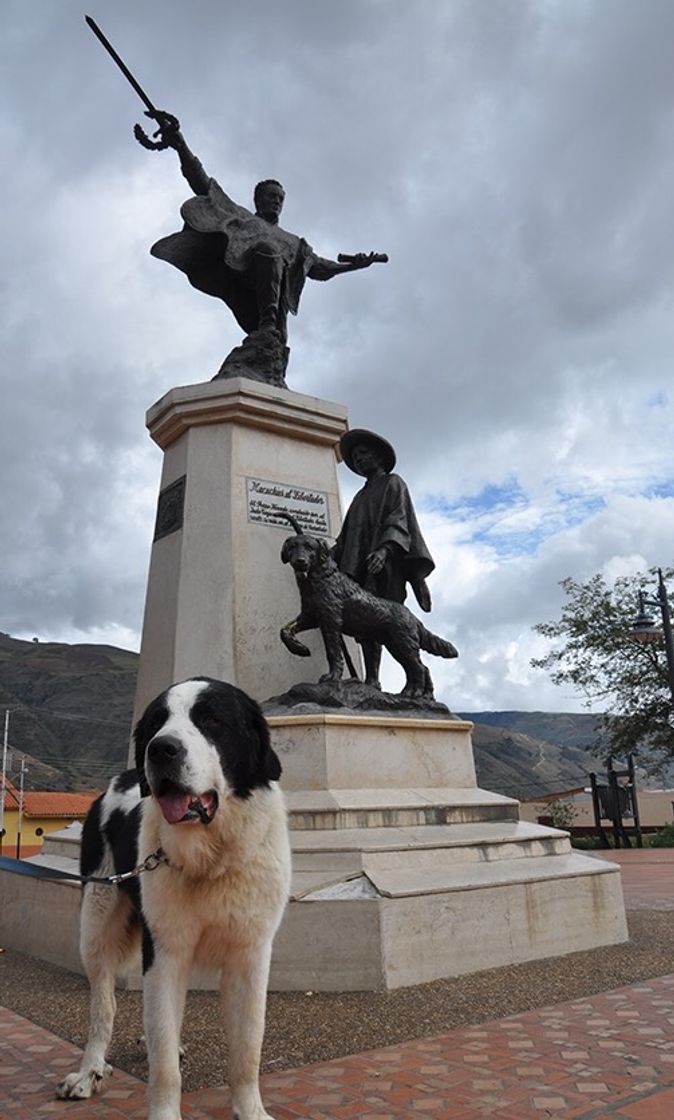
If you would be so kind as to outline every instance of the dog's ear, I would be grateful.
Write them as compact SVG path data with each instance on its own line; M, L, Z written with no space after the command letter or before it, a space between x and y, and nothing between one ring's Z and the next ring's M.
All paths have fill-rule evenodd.
M259 773L266 782L278 782L282 772L281 760L271 745L271 737L269 733L269 726L259 708L255 706L254 726L260 741L260 759Z
M294 538L287 538L284 542L281 551L280 555L281 559L284 564L289 562L291 557L291 544Z
M258 745L257 772L255 776L265 783L279 780L282 773L282 767L276 752L272 749L269 727L259 707L256 703L252 717L253 728L258 739Z
M241 713L243 717L243 734L246 750L239 755L235 769L234 779L235 791L239 796L245 797L255 788L268 785L270 781L279 780L282 771L281 764L271 745L269 727L258 704L244 693L240 692L242 704Z
M321 562L323 562L331 556L331 550L326 539L320 538L318 541L318 555Z
M165 722L168 714L165 698L167 692L162 693L150 703L136 725L133 732L133 739L135 750L135 764L139 781L141 796L148 796L150 792L144 768L145 753L148 744L161 728Z
M138 777L141 795L143 797L148 796L150 791L145 773L144 766L145 751L149 737L144 733L143 724L144 717L141 717L134 729L133 734L133 739L135 750L135 765Z

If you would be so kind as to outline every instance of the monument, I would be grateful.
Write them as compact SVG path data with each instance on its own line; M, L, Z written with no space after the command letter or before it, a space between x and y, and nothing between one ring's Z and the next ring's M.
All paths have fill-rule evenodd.
M274 747L282 762L293 852L292 896L274 948L271 982L276 989L344 990L389 988L621 942L627 937L619 867L571 852L568 833L519 821L518 802L477 787L469 724L434 700L429 670L418 654L430 648L419 619L405 688L398 697L382 692L378 673L382 643L391 649L411 614L402 603L409 584L423 612L432 606L428 584L433 568L406 485L393 471L395 452L386 438L360 429L349 431L346 406L294 392L285 385L286 314L296 310L305 277L320 279L370 265L372 254L341 262L323 262L305 242L277 226L283 198L281 185L265 181L258 189L255 214L235 206L189 152L176 119L157 110L127 72L159 128L152 141L136 130L145 146L175 149L196 196L183 206L184 230L154 245L153 254L183 270L194 285L226 302L248 334L239 354L228 357L216 378L171 389L148 411L147 426L164 457L144 616L135 713L168 684L197 674L225 678L265 704ZM339 574L350 606L330 607L332 621L318 617L318 631L306 630L297 612L298 593L311 577L296 560L298 539L313 541L326 572ZM367 481L342 522L337 470L339 457ZM366 596L367 623L349 614L359 595ZM452 644L431 634L438 644L430 652L455 657ZM25 924L23 948L33 952L38 931ZM373 619L372 610L393 618L392 631ZM317 681L326 652L329 679ZM361 646L342 646L345 636L356 635ZM316 602L306 612L316 621Z
M304 277L319 279L373 263L373 254L343 263L323 261L302 241L277 226L284 195L278 182L258 185L255 214L236 208L188 150L175 118L151 109L162 147L173 147L196 196L183 206L184 230L154 245L152 253L182 269L196 287L224 299L249 336L212 381L172 390L148 412L148 428L165 455L146 603L136 709L173 680L196 674L223 676L262 701L283 770L293 849L293 895L275 944L271 983L276 989L384 989L621 941L627 936L618 868L572 852L567 833L519 821L517 802L477 787L469 725L434 699L430 671L418 654L458 655L452 644L432 633L403 605L408 585L424 613L432 607L428 582L435 565L422 536L407 485L393 470L397 453L383 436L361 429L349 430L346 406L297 394L286 387L279 347L286 344L286 313L296 311ZM399 696L382 692L378 671L383 645L404 665L407 683ZM366 480L342 522L336 469L339 458ZM246 231L241 253L236 228Z

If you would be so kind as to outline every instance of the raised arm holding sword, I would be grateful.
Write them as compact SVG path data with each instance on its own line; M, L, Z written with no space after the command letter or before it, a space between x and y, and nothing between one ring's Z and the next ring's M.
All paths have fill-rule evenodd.
M254 212L234 202L207 172L185 142L177 117L155 107L93 20L86 16L87 23L146 106L146 115L159 125L151 140L137 124L133 133L143 146L152 150L174 149L178 154L181 170L195 195L182 205L183 229L158 241L151 249L152 255L170 263L185 273L193 286L224 301L251 342L248 352L284 353L281 384L287 358L287 313L297 314L305 279L327 280L339 274L366 268L376 262L387 262L387 255L374 253L340 254L336 261L320 257L304 239L285 230L278 224L286 192L278 181L269 178L258 183L254 192Z

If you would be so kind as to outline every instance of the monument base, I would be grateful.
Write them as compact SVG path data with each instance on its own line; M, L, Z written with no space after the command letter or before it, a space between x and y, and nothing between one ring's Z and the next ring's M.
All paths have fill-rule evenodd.
M283 763L293 856L291 900L275 943L270 984L273 990L363 990L390 989L620 942L628 939L619 867L571 851L568 833L520 821L517 801L477 788L470 733L472 725L466 721L326 714L269 717L273 743Z
M348 991L390 989L626 941L627 933L619 866L571 851L568 833L519 821L518 801L477 788L468 721L377 716L311 714L269 717L273 743L283 763L293 860L291 898L274 946L270 984L272 990ZM3 905L0 909L0 943L77 971L79 889L69 884L44 882L0 871ZM77 838L52 836L34 861L76 871ZM217 987L213 979L203 974L192 977L192 987ZM127 978L127 986L140 986L140 971Z

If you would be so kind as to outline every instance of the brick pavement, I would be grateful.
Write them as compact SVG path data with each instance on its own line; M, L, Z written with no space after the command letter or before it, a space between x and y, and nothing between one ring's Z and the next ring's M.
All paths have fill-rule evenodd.
M377 1051L263 1076L263 1098L277 1120L418 1120L426 1115L434 1120L654 1120L669 1120L674 1114L674 974L612 991ZM0 1120L140 1120L146 1116L144 1084L117 1070L101 1095L90 1102L58 1102L52 1097L55 1083L78 1063L78 1049L11 1011L0 1009ZM621 863L627 908L674 909L674 851L605 853ZM204 1089L184 1095L183 1120L231 1120L227 1090Z
M621 878L626 909L655 910L674 910L674 849L634 849L614 851L593 851L586 854L621 864Z
M385 1049L264 1076L263 1099L277 1120L417 1120L425 1115L435 1120L540 1120L556 1116L568 1120L668 1120L674 1113L674 974L607 993ZM54 1083L78 1060L78 1049L12 1012L0 1012L0 1115L3 1120L46 1120L67 1115L72 1120L138 1120L145 1116L143 1084L118 1070L107 1082L103 1093L92 1102L59 1102L52 1098ZM230 1120L227 1091L208 1089L185 1094L183 1113L185 1120Z

